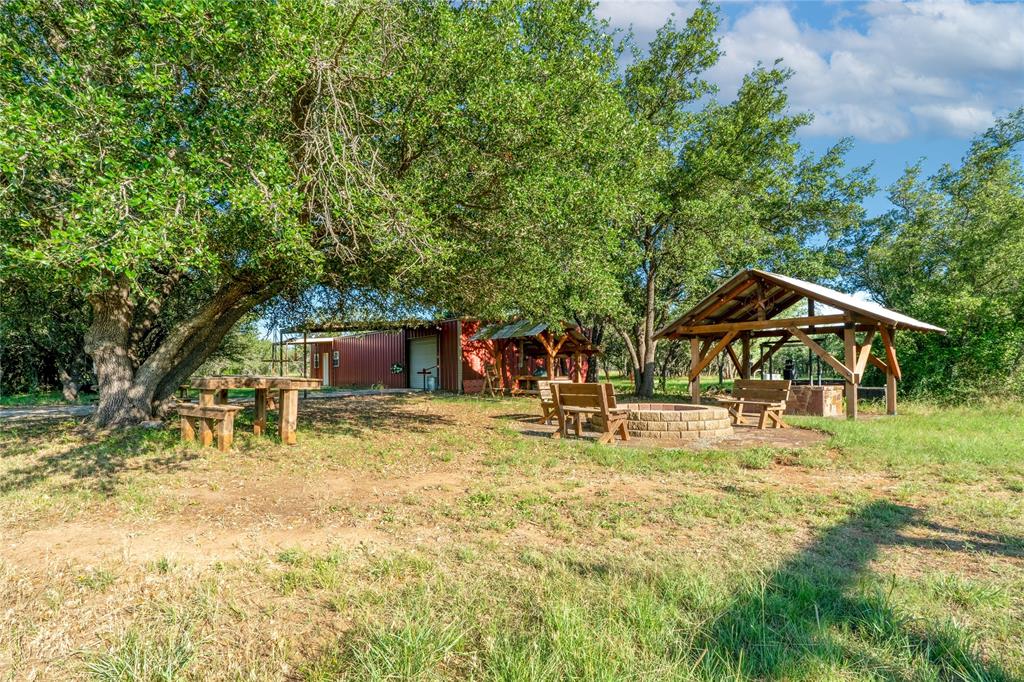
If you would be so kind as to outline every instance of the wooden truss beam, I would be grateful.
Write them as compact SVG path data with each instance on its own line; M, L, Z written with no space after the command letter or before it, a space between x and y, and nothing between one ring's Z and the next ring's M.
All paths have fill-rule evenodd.
M672 338L709 335L732 331L777 330L786 330L796 327L824 325L842 323L846 320L845 316L840 314L809 317L804 317L769 320L755 320L739 322L731 322L682 327L675 328L668 336Z
M733 300L748 289L755 284L756 280L752 278L741 284L731 291L723 293L715 303L711 305L708 309L700 313L702 319L707 319L725 305Z
M731 331L726 333L718 343L706 354L700 360L695 367L691 366L689 377L690 381L698 380L700 374L718 354L730 344L737 334L737 331Z
M859 380L863 375L871 353L872 344L873 340L876 335L876 330L870 330L867 334L863 343L857 345L857 356L856 365L854 371Z
M794 326L787 329L791 334L799 339L818 356L832 367L847 381L853 381L853 372L799 328Z
M892 334L888 328L881 326L880 329L881 335L886 352L888 366L897 380L901 380L902 376L900 367L897 358Z
M755 374L760 371L763 365L770 360L770 358L788 342L792 335L789 331L785 331L781 337L755 362L751 369L751 373Z

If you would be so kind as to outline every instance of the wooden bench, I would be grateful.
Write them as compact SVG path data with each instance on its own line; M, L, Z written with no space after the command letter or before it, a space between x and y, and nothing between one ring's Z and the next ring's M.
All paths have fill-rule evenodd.
M567 434L567 424L571 418L574 422L576 436L582 436L582 421L588 414L598 417L597 424L603 431L598 440L599 443L613 443L617 431L624 442L630 440L626 425L628 410L616 407L613 386L609 383L602 384L559 382L549 382L559 421L558 430L551 436L558 439Z
M225 451L230 449L233 439L233 426L235 414L244 408L242 406L216 405L203 406L190 404L183 404L178 407L178 413L181 418L181 436L183 441L193 441L196 437L196 429L192 423L192 418L198 422L199 439L202 446L206 447L212 444L214 430L216 434L218 450Z
M542 413L539 423L545 424L549 424L551 420L557 416L557 409L553 394L550 387L552 383L568 383L572 381L568 378L551 380L539 380L537 383Z
M774 428L789 428L782 420L782 415L785 410L791 384L790 380L745 380L739 379L734 382L731 396L716 397L717 401L727 408L733 419L735 425L745 425L744 409L749 407L760 412L758 427L762 429L766 428L769 420L773 422Z

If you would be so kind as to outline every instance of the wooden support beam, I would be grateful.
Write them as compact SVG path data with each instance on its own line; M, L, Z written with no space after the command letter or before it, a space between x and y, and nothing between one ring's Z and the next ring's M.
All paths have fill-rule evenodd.
M754 279L750 279L745 281L730 292L724 292L715 303L706 310L701 313L702 319L706 319L710 317L722 307L734 299L756 283Z
M741 340L741 377L745 380L749 380L751 377L751 338L749 334L744 334Z
M766 311L779 299L785 296L788 292L784 288L772 286L766 289L762 287L754 297L754 298L737 310L730 312L730 317L741 319L745 315L752 311L756 311L756 319L763 320L767 318Z
M674 338L686 336L696 336L716 334L731 331L747 331L772 329L785 330L795 326L797 327L843 323L847 320L845 316L840 314L804 317L768 320L755 320L739 322L731 322L683 327L677 328L668 335Z
M887 357L887 363L898 381L902 379L901 370L897 359L894 341L895 332L881 325L880 330Z
M790 332L786 331L758 360L751 369L751 373L757 373L770 358L787 343L792 336Z
M728 346L738 333L734 331L732 332L727 332L717 344L713 347L711 351L702 357L696 367L691 367L689 378L691 382L695 379L699 379L699 375L707 366L724 348Z
M868 362L887 374L889 373L888 365L883 361L872 355L868 355Z
M841 339L845 327L832 325L824 326L814 326L800 325L800 327L806 334L835 334ZM750 331L751 338L770 338L777 337L786 332L786 329L771 329L767 330ZM857 324L856 331L861 332L867 332L879 328L875 322L871 324ZM789 320L779 318L778 322L787 328Z
M876 334L876 330L870 330L867 334L863 343L857 345L857 355L856 366L854 372L858 382L863 378L863 374L866 368L866 365L871 354L871 349L873 340Z
M896 377L894 373L890 371L886 371L886 396L887 414L894 417L897 413L897 388Z
M847 381L852 381L853 376L852 371L811 338L807 334L797 327L791 327L788 331L795 336L811 349L818 356L832 367Z
M726 347L727 352L737 372L737 376L741 376L742 372L742 363L731 344Z
M845 383L846 411L848 419L857 419L858 387L859 377L855 371L856 361L856 338L854 324L849 324L844 332L844 357L845 363L849 368L849 375Z
M690 378L689 385L691 400L692 404L700 404L701 397L700 384L700 374L699 369L702 358L705 354L705 350L702 347L701 341L695 337L691 337L690 342L690 363L691 375L693 374L693 370L698 369L695 377Z

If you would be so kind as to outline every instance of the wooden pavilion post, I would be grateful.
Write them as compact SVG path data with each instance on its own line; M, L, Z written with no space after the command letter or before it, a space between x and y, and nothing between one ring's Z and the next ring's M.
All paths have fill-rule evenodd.
M858 412L858 387L859 377L856 372L857 360L856 326L850 321L844 327L843 333L844 345L844 364L849 369L849 373L845 378L846 415L848 419L856 419Z
M880 330L887 356L886 367L886 392L887 414L893 416L897 414L897 402L896 387L897 381L900 377L900 370L896 356L895 341L895 329L890 330L882 326Z
M506 344L496 340L494 343L495 367L497 371L498 377L499 388L504 396L505 384L505 366L504 357Z
M751 338L749 333L744 333L741 339L741 365L740 370L741 378L748 381L751 377Z
M699 371L696 371L696 378L694 378L693 373L700 368L702 357L701 358L700 340L698 337L690 337L690 356L691 360L690 364L691 374L689 384L691 403L696 404L700 404L701 396Z

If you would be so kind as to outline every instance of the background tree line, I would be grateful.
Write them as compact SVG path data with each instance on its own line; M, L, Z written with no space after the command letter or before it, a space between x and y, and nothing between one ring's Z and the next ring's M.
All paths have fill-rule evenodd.
M67 391L99 385L99 425L132 424L160 411L177 386L219 350L229 355L246 321L276 316L293 303L305 314L395 307L498 319L578 320L600 341L628 357L639 394L648 394L678 364L677 351L652 339L661 324L740 267L756 266L869 292L885 305L951 329L949 337L901 337L906 391L953 398L1021 389L1024 190L1019 154L1024 114L1014 112L976 140L961 165L925 178L915 165L889 190L894 210L868 220L862 200L877 189L869 168L848 168L844 139L820 156L802 150L797 135L811 118L787 105L788 70L779 63L754 68L736 93L719 93L705 75L719 58L717 9L703 3L684 22L666 24L647 47L608 29L585 0L544 3L353 0L329 5L303 2L86 2L60 7L44 0L13 0L0 7L0 116L8 133L0 141L0 358L4 391L57 382Z

